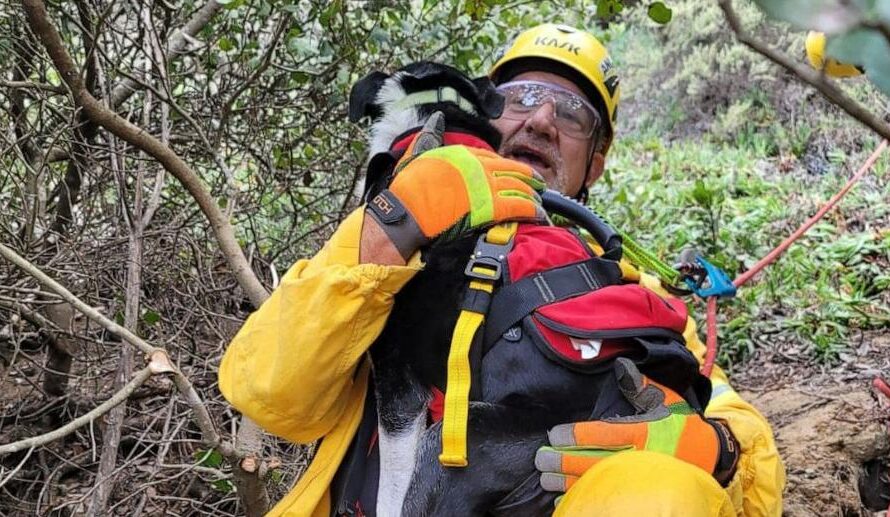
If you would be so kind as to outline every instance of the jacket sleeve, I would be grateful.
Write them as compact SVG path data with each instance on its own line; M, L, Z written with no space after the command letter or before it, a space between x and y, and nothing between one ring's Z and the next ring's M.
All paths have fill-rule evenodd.
M782 495L785 484L785 470L777 450L770 425L763 415L734 391L722 369L715 365L711 373L712 393L705 415L710 418L722 419L727 423L740 445L741 451L737 472L727 489L737 508L741 508L744 516L782 516ZM695 323L690 317L685 334L687 345L702 363L706 348L697 335Z
M739 514L747 517L762 516L782 516L782 495L785 484L785 470L777 451L770 425L763 415L738 395L729 384L727 376L716 364L711 373L712 394L705 413L706 417L721 419L727 423L742 448L736 475L726 488ZM704 360L706 348L698 336L696 323L690 316L684 334L687 346L701 364ZM636 279L642 285L664 296L670 296L661 286L659 281L651 275L636 273ZM626 278L628 273L621 266Z
M388 266L358 263L358 253L364 210L358 209L345 220L320 252L310 259L298 261L283 277L281 283L264 304L251 315L230 344L222 359L219 375L220 390L230 403L269 432L298 443L311 442L328 433L344 412L356 369L363 355L382 330L393 304L394 295L421 269L418 253L407 266Z

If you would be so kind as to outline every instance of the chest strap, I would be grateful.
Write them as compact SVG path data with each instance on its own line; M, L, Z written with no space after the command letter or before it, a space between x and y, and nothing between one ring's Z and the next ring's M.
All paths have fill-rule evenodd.
M586 260L532 274L514 283L500 287L496 294L487 317L483 342L483 355L499 337L523 318L541 306L556 302L599 289L603 287L618 284L621 280L621 272L617 262L596 257Z
M442 450L438 460L445 467L467 467L467 432L469 397L472 378L470 355L474 342L480 347L481 333L477 332L486 317L495 283L501 278L503 270L502 264L513 245L513 239L518 227L518 223L506 223L494 227L480 237L465 272L470 279L453 334L447 364L447 377L442 426Z

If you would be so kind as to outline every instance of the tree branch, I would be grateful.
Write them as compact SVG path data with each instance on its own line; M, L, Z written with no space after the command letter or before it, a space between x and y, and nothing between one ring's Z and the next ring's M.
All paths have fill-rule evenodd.
M168 61L173 59L184 52L187 42L209 23L215 14L223 7L214 0L210 0L197 11L182 28L174 32L167 42L166 51L164 55L164 61ZM107 104L114 111L140 89L141 83L133 78L129 77L114 86L107 100ZM60 147L53 147L47 153L45 159L48 164L69 159L68 151Z
M40 83L28 81L9 81L0 79L0 86L12 89L33 89L46 91L59 94L67 94L67 88L62 85L55 85L44 83Z
M188 40L193 38L213 17L223 6L214 0L210 0L199 9L180 30L174 32L168 41L164 60L169 60L183 53ZM139 89L139 83L132 79L126 79L114 87L108 100L108 104L113 109L117 108Z
M0 255L33 277L50 290L58 294L67 302L114 334L135 346L148 355L161 349L152 346L125 328L110 320L98 311L85 303L76 296L25 259L3 244L0 244Z
M47 433L0 446L0 456L29 448L41 446L63 437L73 432L79 428L92 422L126 400L133 392L137 388L143 384L152 374L150 367L145 367L134 375L132 379L119 391L106 401L87 413L73 420L64 426Z
M255 307L259 307L269 295L252 271L249 264L235 238L232 226L198 176L175 152L152 136L104 106L87 91L77 68L66 50L58 33L50 22L43 2L39 0L23 0L23 4L30 26L48 52L60 75L71 91L76 103L83 108L89 118L115 135L142 150L160 162L168 172L175 176L192 196L208 219L219 243L221 250L240 285Z
M800 80L813 87L829 100L861 123L866 126L885 139L890 139L890 124L849 97L821 72L801 63L796 62L786 55L757 40L745 31L738 16L733 9L731 0L717 0L730 27L736 35L738 40L750 48L791 73Z

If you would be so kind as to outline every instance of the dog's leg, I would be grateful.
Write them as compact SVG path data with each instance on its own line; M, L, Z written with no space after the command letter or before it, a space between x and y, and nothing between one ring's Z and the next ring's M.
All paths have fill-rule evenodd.
M456 517L490 515L503 503L511 505L507 511L502 510L496 514L522 517L547 515L551 512L556 495L539 490L538 478L534 466L534 454L538 447L546 444L546 426L540 424L543 411L475 402L470 403L468 452L469 466L462 468L446 468L439 464L437 457L441 449L441 421L423 433L415 472L405 500L404 517ZM516 489L525 485L524 494L518 494Z
M429 394L406 370L406 366L393 364L383 358L376 366L375 379L378 399L380 470L377 501L377 515L381 517L400 517L405 496L411 481L421 437L426 425Z
M426 413L421 411L406 427L395 433L385 430L383 425L379 425L380 477L378 490L377 513L380 517L395 517L400 516L405 497L409 487L414 470L419 444L426 422Z

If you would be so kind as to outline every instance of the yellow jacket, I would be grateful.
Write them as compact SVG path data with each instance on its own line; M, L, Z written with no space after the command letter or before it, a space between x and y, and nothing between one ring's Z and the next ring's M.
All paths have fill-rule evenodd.
M281 284L259 310L252 314L233 340L221 361L219 376L219 388L230 403L269 432L297 443L308 443L323 438L310 465L291 492L274 507L269 515L302 516L330 516L329 486L358 427L368 386L369 365L364 354L383 328L397 292L423 267L417 253L406 267L358 263L358 250L364 210L359 209L351 214L314 258L297 262L282 279ZM743 449L737 474L726 490L739 516L781 515L781 498L785 477L769 425L762 415L732 390L723 371L715 367L712 374L713 394L706 414L726 420ZM656 279L622 263L624 277L667 296ZM695 322L690 318L684 335L692 352L701 360L706 349L697 336Z

